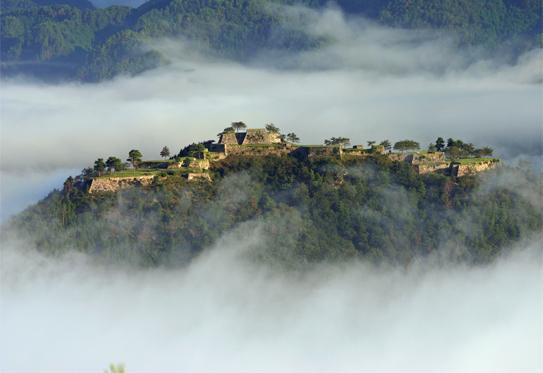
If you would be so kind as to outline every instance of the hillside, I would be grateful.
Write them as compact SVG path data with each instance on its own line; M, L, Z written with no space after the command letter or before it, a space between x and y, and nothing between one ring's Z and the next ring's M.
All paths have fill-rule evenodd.
M540 179L524 171L500 167L489 173L478 175L486 166L473 173L450 174L454 167L485 165L496 161L489 158L474 158L466 153L492 152L489 148L475 149L473 145L450 139L442 154L434 150L411 153L404 151L415 141L407 140L393 144L397 152L382 152L387 142L364 149L359 147L345 148L341 145L348 139L332 138L326 146L285 144L273 133L263 138L261 130L249 130L245 133L223 132L218 143L192 144L182 149L179 154L163 161L142 161L139 151L131 150L129 158L138 168L124 170L120 160L114 157L96 160L94 169L86 169L79 177L66 179L63 190L55 190L43 200L17 216L5 228L29 240L41 250L51 253L77 250L113 260L133 262L142 265L183 264L213 245L225 234L247 230L260 233L265 248L255 254L262 260L293 266L330 260L340 261L356 257L378 262L405 264L417 257L437 252L467 262L489 262L518 240L542 229L542 212L531 201L541 197ZM519 193L502 182L509 178L523 179L526 192ZM449 167L440 167L445 161L441 154L454 159ZM444 147L442 139L437 139L437 147ZM163 149L162 154L168 156L170 152Z
M174 37L182 36L224 57L245 61L259 51L271 48L297 50L318 47L322 41L313 39L285 18L284 12L274 11L267 0L220 1L216 0L152 0L135 9L117 6L97 10L88 1L52 1L9 0L1 3L1 72L6 75L25 73L51 79L58 78L97 81L111 78L118 74L136 74L164 63L164 58L155 50L142 49L143 43L151 38ZM537 46L541 33L541 2L534 0L418 1L396 0L378 1L372 0L364 1L343 0L337 3L349 15L361 15L393 27L444 29L458 34L463 43L484 45L490 48L499 48L503 43L517 40L521 49ZM316 8L324 6L327 2L321 0L283 1L276 0L276 4L301 4Z

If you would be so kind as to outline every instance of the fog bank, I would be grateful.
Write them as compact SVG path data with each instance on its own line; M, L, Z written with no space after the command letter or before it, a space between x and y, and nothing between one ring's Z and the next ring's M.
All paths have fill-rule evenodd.
M184 269L139 270L100 265L86 257L75 254L58 259L46 258L31 250L4 246L2 251L1 292L0 370L7 372L95 372L103 370L111 362L124 362L128 372L255 372L477 372L540 372L542 368L543 298L541 247L538 241L527 244L513 256L486 267L467 267L423 262L404 268L378 268L362 263L323 266L295 274L253 263L247 256L260 239L257 230L240 240L240 232L226 236L214 248Z
M527 53L513 64L501 56L489 56L478 50L461 48L447 34L384 28L360 18L347 18L338 10L311 11L301 8L287 8L293 23L310 35L328 40L319 49L297 52L271 51L245 64L210 57L189 43L178 39L154 41L150 46L161 51L170 61L168 65L133 78L123 77L97 84L72 83L49 85L19 79L2 81L0 93L0 170L20 171L26 169L81 168L91 164L96 158L114 155L124 158L131 148L141 149L147 159L157 159L162 146L167 145L176 152L189 142L211 139L232 121L242 120L252 127L261 127L271 121L287 132L296 132L304 143L319 143L332 136L348 136L355 144L371 140L415 138L425 147L438 136L459 138L496 147L499 154L513 157L520 154L541 155L543 139L541 103L543 99L542 50L535 50Z

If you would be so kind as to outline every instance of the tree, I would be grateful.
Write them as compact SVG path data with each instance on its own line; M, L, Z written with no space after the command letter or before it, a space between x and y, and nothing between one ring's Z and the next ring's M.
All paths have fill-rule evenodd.
M193 143L180 150L178 157L196 157L200 154L204 152L206 149L205 145L202 143Z
M438 137L436 140L435 145L436 151L443 151L443 150L445 146L445 142L443 138L442 137Z
M375 141L367 141L368 147L371 148L372 148L375 143L377 142Z
M386 151L390 151L392 147L392 146L389 140L387 139L384 140L379 144L383 146Z
M484 147L476 150L476 155L480 157L488 157L493 155L493 149L490 147Z
M336 145L345 146L351 143L349 138L341 137L333 137L329 139L326 139L324 142L325 145L330 146Z
M401 140L403 141L399 141L394 144L394 149L400 151L418 150L420 147L419 143L415 141L411 140Z
M81 171L81 176L85 179L87 179L93 176L94 172L93 168L89 167L85 168Z
M164 146L161 151L160 154L161 157L164 158L168 158L170 155L170 151L168 147L166 146Z
M99 177L105 170L106 166L104 162L103 158L98 158L94 163L94 170L98 175Z
M129 152L129 156L127 160L128 161L131 163L134 168L136 168L138 163L141 162L142 154L139 150L135 149L133 149Z
M428 151L431 152L436 152L437 150L437 148L435 144L434 143L430 143L428 147Z
M267 123L265 127L267 131L271 133L275 133L279 134L280 133L280 129L273 124L274 123L269 123L268 125Z
M247 128L246 124L243 122L241 121L237 121L239 122L235 122L231 123L231 127L237 132L241 131L242 130Z
M450 159L454 159L453 160L465 157L466 155L462 148L455 146L448 146L446 150L446 153Z
M294 133L288 133L286 136L287 141L293 143L298 143L300 142L300 138Z
M224 128L222 132L218 133L217 136L219 136L223 135L227 133L231 133L235 132L234 128L232 127L228 127Z
M112 172L113 171L120 171L124 168L121 159L118 158L113 156L110 156L106 161L106 163L105 164L108 169L108 171Z

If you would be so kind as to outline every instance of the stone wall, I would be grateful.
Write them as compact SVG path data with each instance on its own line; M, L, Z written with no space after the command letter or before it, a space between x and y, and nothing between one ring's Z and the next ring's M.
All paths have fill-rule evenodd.
M149 185L152 183L155 176L153 175L144 175L146 176L128 177L104 177L96 178L92 179L87 193L111 192L115 192L121 189L129 187L138 185L143 186Z
M418 174L425 174L437 172L440 172L447 173L450 167L450 162L428 162L426 163L421 163L413 165L413 166L415 170Z
M496 161L487 161L483 162L470 164L463 164L453 163L451 166L451 176L461 177L463 176L474 175L478 173L483 172L495 168L499 163Z
M183 160L182 165L182 166L186 168L199 169L205 170L209 169L210 165L210 164L209 160L205 159L187 158Z
M265 145L235 145L227 144L225 147L225 152L227 156L233 155L244 156L266 156L271 155L280 156L284 156L288 154L293 151L296 147L289 144Z
M300 159L319 157L340 157L343 155L343 151L342 147L338 146L327 146L323 145L321 146L301 146L296 148L292 153L293 156Z

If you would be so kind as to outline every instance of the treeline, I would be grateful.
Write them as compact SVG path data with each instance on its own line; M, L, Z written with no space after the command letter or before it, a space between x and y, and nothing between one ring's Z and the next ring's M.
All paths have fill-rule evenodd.
M305 34L295 25L290 25L283 13L270 11L269 2L310 5L317 8L327 4L322 0L301 0L297 1L275 0L152 0L135 9L122 6L114 6L103 9L95 9L90 2L83 0L50 0L46 1L6 0L0 5L0 43L3 74L26 72L46 77L56 76L93 81L108 79L120 73L133 74L155 67L165 61L158 52L141 48L143 43L151 38L181 35L223 56L240 60L248 58L259 50L269 48L300 50L317 46L322 42ZM478 43L494 47L507 40L525 38L528 48L541 42L541 22L542 6L540 0L413 0L358 1L350 0L338 0L339 5L349 14L362 14L388 25L412 28L432 28L445 29L458 34L464 43Z
M227 232L239 230L242 240L254 234L260 235L253 252L262 259L293 266L328 260L346 260L353 257L404 264L419 256L437 252L454 253L456 259L471 262L488 262L517 241L542 229L542 212L532 202L541 197L542 183L536 176L523 173L525 185L533 195L511 191L507 187L479 188L482 177L465 177L458 180L436 174L418 175L407 164L390 161L385 155L371 158L343 161L331 158L300 160L290 157L245 158L230 157L212 166L213 183L189 183L177 175L157 180L150 188L128 188L115 194L88 194L72 185L51 193L48 197L17 216L10 222L10 226L46 253L73 249L105 257L109 260L132 261L144 265L174 264L184 263L215 243ZM499 173L508 171L503 168L493 172Z

